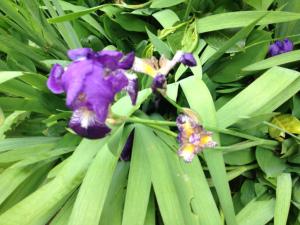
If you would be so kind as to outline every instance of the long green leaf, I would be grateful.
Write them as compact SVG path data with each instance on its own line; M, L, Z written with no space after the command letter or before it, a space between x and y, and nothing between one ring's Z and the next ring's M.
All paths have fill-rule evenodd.
M153 185L154 190L161 214L165 225L179 225L186 224L184 218L183 214L172 178L171 178L169 173L170 171L168 166L165 162L167 161L166 155L162 152L151 129L141 126L136 126L135 131L135 138L139 144L140 143L147 155L150 167L151 174L151 178Z
M246 26L255 20L261 17L266 14L269 14L258 22L258 25L264 25L283 22L286 22L300 19L300 14L296 13L277 11L239 11L237 12L232 12L224 13L213 15L198 19L197 24L197 28L199 33L203 33L218 30L230 28L230 29L235 28Z
M148 207L148 203L150 194L151 186L151 180L149 168L149 165L146 154L140 146L143 144L142 140L134 138L131 161L126 194L123 216L122 225L143 225L144 223Z
M217 191L220 202L228 225L236 225L235 214L229 186L226 176L226 171L223 157L222 152L211 149L204 150L204 155L214 184ZM199 114L204 126L217 126L216 114L214 104L211 96L209 91L206 86L199 77L193 76L181 82L181 86L188 101L191 108L192 109ZM214 139L219 142L219 135L216 133L214 133Z
M243 68L243 71L256 71L261 70L268 69L275 66L283 65L287 63L295 62L300 60L300 50L297 50L293 51L285 53L275 56L271 57L266 59L252 64Z
M256 114L260 114L272 112L274 110L282 104L300 90L300 82L299 77L300 73L293 70L286 69L278 67L274 67L262 75L241 92L233 98L226 104L218 110L217 114L218 124L221 128L225 128L233 124L244 117L247 117ZM279 76L280 78L280 82L277 82ZM271 86L273 88L268 88Z
M271 199L267 199L263 200L259 199L252 201L245 206L238 214L237 216L237 220L239 225L264 225L266 224L273 218L275 205L275 201L272 197Z
M277 177L276 199L275 208L274 221L274 225L283 225L287 224L288 215L291 202L292 186L292 182L291 175L288 173L283 173Z

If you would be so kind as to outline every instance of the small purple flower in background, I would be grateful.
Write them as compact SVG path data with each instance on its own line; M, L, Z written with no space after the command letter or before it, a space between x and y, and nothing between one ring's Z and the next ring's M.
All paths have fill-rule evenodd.
M178 151L178 155L183 158L187 162L191 162L195 155L197 154L205 148L214 148L217 144L212 138L212 132L207 131L200 125L196 116L188 114L182 114L178 116L176 121L179 133L177 138L180 145L180 147Z
M162 56L159 61L155 58L154 57L150 59L143 59L136 57L135 58L134 63L132 69L133 71L143 73L149 75L153 78L153 82L151 87L154 93L157 89L161 91L163 91L160 89L166 89L166 78L171 69L178 63L181 63L190 67L195 66L196 66L196 61L192 54L190 53L185 53L181 51L177 51L172 60L169 60Z
M291 51L293 50L293 42L286 38L282 41L274 41L276 42L271 45L270 44L269 50L269 54L270 56L274 56Z
M116 94L123 90L127 90L132 100L132 104L136 104L137 94L137 78L127 74L127 70L132 67L134 59L134 54L130 53L126 55L118 51L105 50L98 52L94 52L88 48L81 48L68 51L68 57L74 61L65 69L60 65L56 63L51 70L47 85L50 90L55 94L66 93L66 105L73 110L73 114L68 126L81 136L94 139L103 137L110 132L110 128L105 123L107 117L109 112L109 107L113 102Z

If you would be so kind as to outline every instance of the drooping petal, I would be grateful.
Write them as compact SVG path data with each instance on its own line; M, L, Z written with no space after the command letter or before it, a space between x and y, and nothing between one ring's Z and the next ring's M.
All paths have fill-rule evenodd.
M128 93L130 97L132 104L133 105L135 105L137 100L138 92L138 79L136 75L132 74L126 73L126 75L128 79L128 84L126 88L125 89Z
M47 86L52 92L56 94L60 94L64 92L64 90L62 82L62 76L64 72L64 68L60 65L58 64L54 64L50 72L50 74L47 82Z
M186 144L182 146L181 147L178 151L179 152L177 152L179 156L183 158L185 162L191 162L193 159L195 155L195 146L191 144Z
M156 93L158 89L159 90L165 91L167 87L167 85L166 76L161 74L158 75L154 77L156 78L153 79L151 87L153 92Z
M131 52L129 53L121 59L121 60L118 65L119 67L119 68L127 70L131 68L132 67L134 62L135 56L134 52Z
M93 54L93 53L92 49L88 48L79 48L77 49L73 49L69 50L67 54L68 54L68 56L71 60L75 60L74 61L88 58L89 56Z
M74 111L70 121L69 123L69 127L79 135L90 139L96 139L101 138L105 136L112 130L104 123L99 122L94 112L91 111L86 108L82 107Z

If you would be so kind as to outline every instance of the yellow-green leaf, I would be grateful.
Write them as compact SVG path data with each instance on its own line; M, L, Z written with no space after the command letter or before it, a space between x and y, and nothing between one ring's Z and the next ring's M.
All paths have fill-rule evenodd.
M285 132L284 131L296 134L300 134L300 122L295 116L288 114L284 114L282 115L276 116L272 119L271 123L282 129L282 130L279 129L275 127L269 127L269 133L271 137L280 141L284 141L283 140L285 136Z

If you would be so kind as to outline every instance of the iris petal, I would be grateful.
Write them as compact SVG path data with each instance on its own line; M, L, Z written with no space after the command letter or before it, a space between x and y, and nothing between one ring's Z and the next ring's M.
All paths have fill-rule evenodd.
M93 53L92 49L88 48L80 48L76 49L72 49L68 51L68 57L72 60L78 60L86 58Z
M85 81L91 73L103 70L101 64L95 64L93 60L83 60L85 61L80 61L72 63L68 68L65 73L62 80L66 91L67 95L66 103L68 107L72 109L76 108L78 103L76 100L80 93L82 93L83 89L85 85Z
M127 70L131 68L132 67L134 62L135 56L134 52L131 52L129 53L125 56L123 58L119 63L119 68Z
M47 86L52 92L56 94L60 94L64 92L64 90L62 82L62 74L64 73L64 69L61 65L57 64L55 64L52 68L50 73L49 78L47 82Z
M165 90L167 86L166 80L166 76L161 74L160 74L156 76L155 77L153 80L151 87L153 92L157 92L158 89L163 90Z
M110 128L103 123L99 122L93 112L89 111L85 108L81 108L74 111L71 119L69 123L69 127L73 130L79 135L86 138L95 139L102 138L108 134L111 130Z

